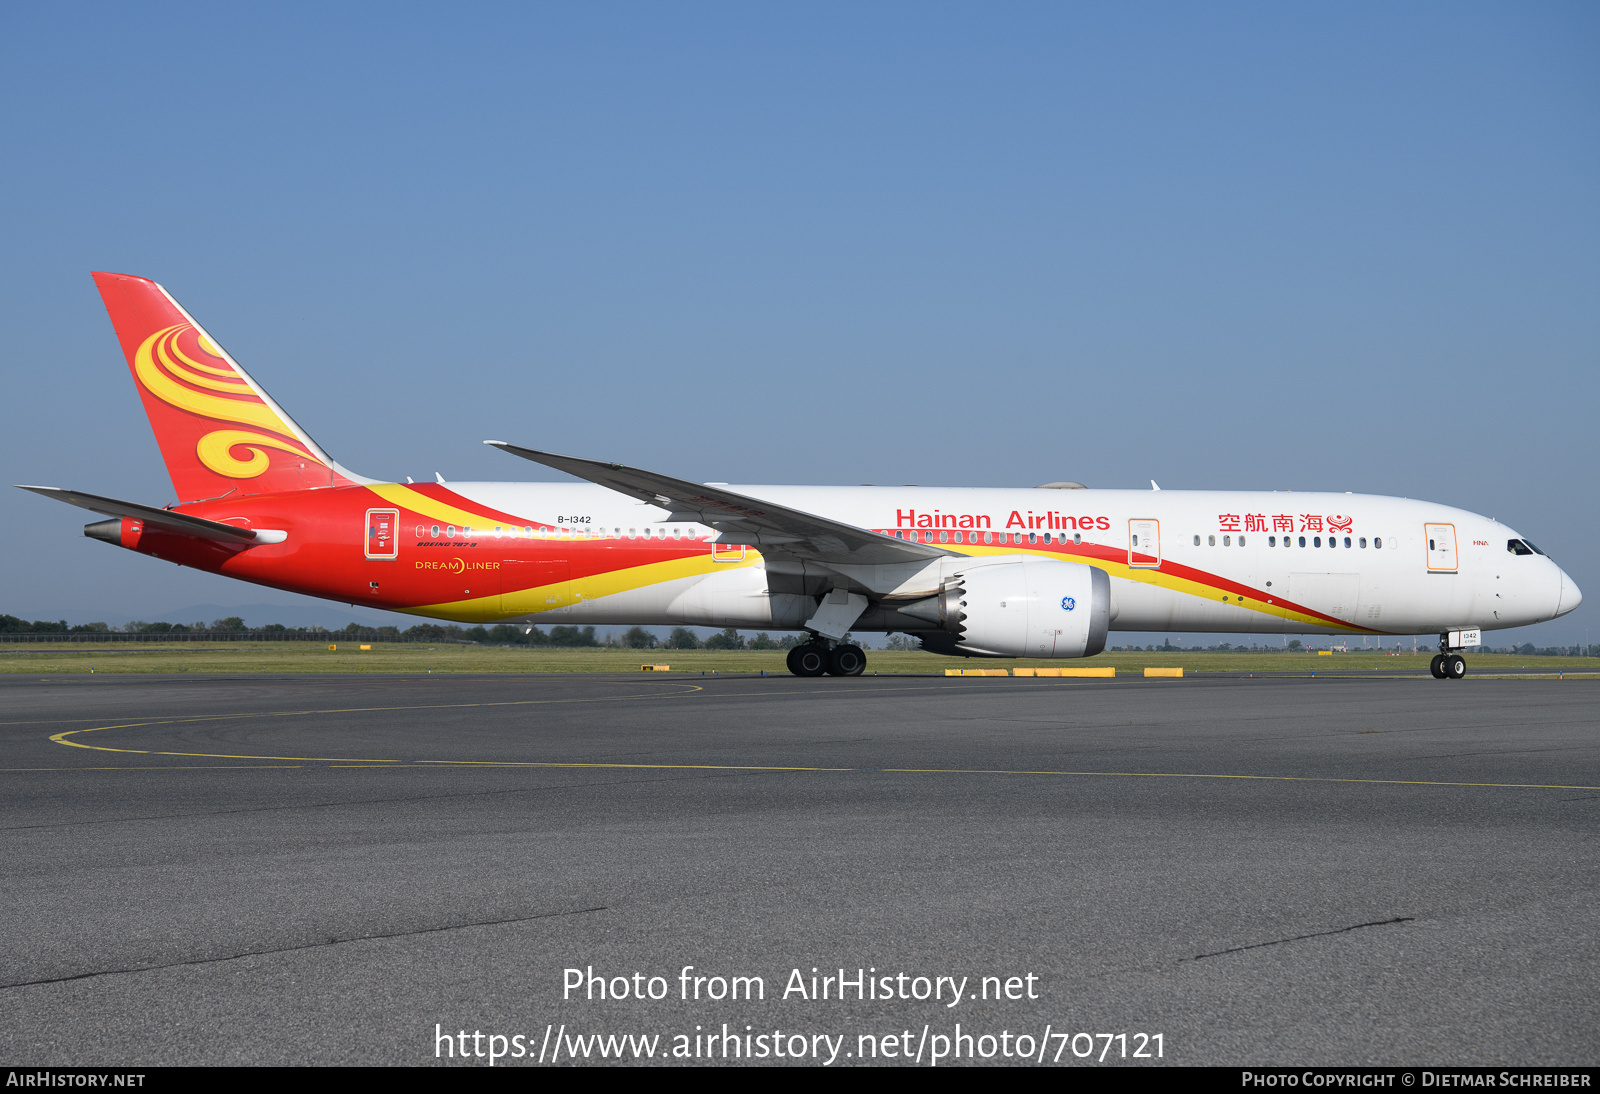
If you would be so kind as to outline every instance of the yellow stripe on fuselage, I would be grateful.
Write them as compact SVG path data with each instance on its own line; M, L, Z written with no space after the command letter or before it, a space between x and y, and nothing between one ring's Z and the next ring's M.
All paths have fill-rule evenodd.
M761 556L751 551L742 562L714 562L708 550L705 554L644 564L505 593L450 602L395 609L406 613L453 620L485 622L548 612L611 595L676 580L755 565ZM589 550L602 550L605 540L583 545Z
M429 497L405 485L389 483L385 484L369 484L368 489L390 503L447 523L460 526L484 529L486 524L493 527L495 520L482 514L475 514Z
M714 562L709 554L644 564L506 594L398 609L406 613L446 619L488 621L535 614L658 583L754 565L762 560L752 549L741 563ZM1209 600L1218 598L1222 587L1152 568L1137 567L1092 556L1033 550L1010 545L985 546L963 545L960 552L971 557L1029 554L1042 559L1074 561L1101 568L1111 576ZM369 487L393 504L402 505L439 520L467 525L487 519L434 500L394 483ZM1229 607L1319 628L1336 628L1363 633L1380 633L1364 627L1271 603L1253 591L1245 600L1228 600ZM603 549L605 540L582 544L584 550ZM569 586L557 592L555 602L549 602L551 590L562 584ZM574 548L583 541L568 541L562 545Z

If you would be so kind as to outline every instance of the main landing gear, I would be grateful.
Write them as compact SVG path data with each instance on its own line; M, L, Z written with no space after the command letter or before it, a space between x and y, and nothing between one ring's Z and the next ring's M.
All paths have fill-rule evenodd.
M787 666L792 674L803 677L815 677L827 674L838 676L860 676L865 669L866 657L864 650L852 644L840 644L830 647L819 641L812 641L791 650L787 657Z

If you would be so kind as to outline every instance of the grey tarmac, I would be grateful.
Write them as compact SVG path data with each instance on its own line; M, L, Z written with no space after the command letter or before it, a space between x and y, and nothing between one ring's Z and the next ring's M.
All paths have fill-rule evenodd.
M0 910L0 1058L17 1065L444 1063L435 1031L545 1037L553 1026L586 1035L722 1031L844 1035L843 1067L863 1034L1044 1032L1163 1034L1161 1062L1183 1064L1593 1064L1600 1059L1600 734L1592 680L1263 678L1120 680L522 675L321 676L10 676L0 680L0 819L5 845ZM794 969L930 978L1034 977L1034 999L782 999ZM664 1000L561 998L567 968L663 978ZM765 1001L679 999L681 969L706 977L761 976Z

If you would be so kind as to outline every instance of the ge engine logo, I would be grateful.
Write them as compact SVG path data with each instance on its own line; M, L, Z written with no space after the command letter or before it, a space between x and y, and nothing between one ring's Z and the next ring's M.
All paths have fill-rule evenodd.
M1069 596L1063 598L1061 602L1062 610L1071 611L1075 609L1075 599Z

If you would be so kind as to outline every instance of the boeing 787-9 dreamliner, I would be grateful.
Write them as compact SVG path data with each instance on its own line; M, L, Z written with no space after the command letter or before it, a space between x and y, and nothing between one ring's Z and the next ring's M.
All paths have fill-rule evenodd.
M983 657L1082 658L1101 653L1111 630L1440 636L1434 676L1459 679L1467 670L1459 650L1479 643L1479 632L1547 621L1572 611L1582 600L1576 584L1526 536L1489 518L1438 503L1359 494L1088 489L1071 482L1030 489L705 485L613 463L554 454L497 440L486 444L585 481L569 483L470 482L396 483L364 478L332 460L160 285L142 277L94 273L180 501L164 509L52 487L23 487L105 516L84 528L87 536L177 564L335 601L465 623L667 625L804 630L809 639L789 653L790 670L800 676L860 674L867 656L846 634L900 631L936 653Z

